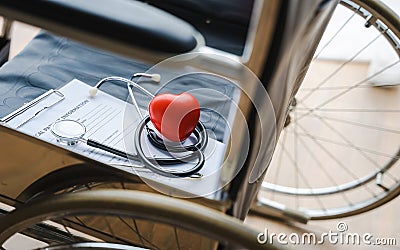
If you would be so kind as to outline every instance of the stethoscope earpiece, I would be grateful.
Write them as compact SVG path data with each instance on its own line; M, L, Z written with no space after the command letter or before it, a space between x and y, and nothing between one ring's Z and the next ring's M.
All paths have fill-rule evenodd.
M96 96L96 95L98 92L98 88L96 87L92 87L89 89L89 93L90 97L92 97Z
M162 77L158 74L152 74L151 76L151 80L158 83L159 81L160 83L161 78Z

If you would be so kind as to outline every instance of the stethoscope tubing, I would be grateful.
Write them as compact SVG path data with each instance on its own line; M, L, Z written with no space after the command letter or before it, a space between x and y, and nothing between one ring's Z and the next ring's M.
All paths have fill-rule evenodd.
M159 174L169 177L189 177L198 172L204 164L205 158L202 151L205 145L201 143L207 143L207 138L205 128L203 124L199 122L193 134L197 137L197 143L185 147L178 143L168 145L164 144L162 139L158 137L154 131L147 126L147 124L150 120L149 115L142 120L140 124L144 124L143 126L139 126L137 130L141 131L134 133L134 141L137 148L138 154L131 154L112 147L92 139L83 138L86 132L86 127L80 122L72 120L61 120L52 124L51 129L52 134L56 137L58 142L71 146L81 142L91 147L103 150L109 153L131 160L141 162L149 169ZM164 151L174 153L190 153L183 156L176 156L167 158L155 157L150 157L146 156L142 149L141 138L140 138L144 130L153 135L151 137L148 133L148 139L153 146ZM55 125L64 122L72 122L80 125L83 131L79 136L70 137L68 136L62 136L59 132L55 130ZM194 159L198 159L198 162L194 168L184 171L171 169L160 167L162 165L174 165L192 162Z
M90 139L80 139L89 146L99 149L100 149L118 156L131 160L137 161L141 161L138 155L128 153L112 147L103 144L97 141ZM188 155L179 157L171 158L161 158L155 157L157 158L148 157L149 160L156 163L160 165L173 165L187 162L197 158L194 154L190 154Z
M140 111L132 90L131 87L135 87L139 89L149 97L154 98L154 95L133 81L120 77L107 77L100 80L89 92L91 96L95 96L101 85L109 81L120 81L126 83L131 98L141 120L134 134L134 145L136 149L136 154L130 154L106 145L91 139L84 139L83 135L76 141L83 141L89 146L100 149L127 159L142 162L144 166L156 173L168 177L189 177L199 172L205 164L205 157L203 151L208 143L208 137L207 132L202 122L199 121L193 133L197 140L194 144L185 146L180 143L167 142L159 137L156 132L146 125L151 121L149 116L144 117ZM149 157L144 154L141 136L145 129L146 130L148 139L153 146L161 150L171 153L179 153L190 152L189 154L182 156L174 156L170 158L165 158ZM195 166L185 170L166 168L160 165L173 165L192 162L196 157L198 161ZM139 76L149 77L158 81L160 76L142 73L138 73L133 76L136 77L141 77ZM56 136L56 133L52 133ZM61 140L64 138L58 138ZM71 144L72 146L75 142Z
M205 147L208 143L208 138L205 126L201 121L198 122L193 133L197 140L195 144L185 146L180 143L167 142L164 140L158 137L155 131L147 127L147 123L151 120L148 116L142 120L146 120L145 128L147 131L147 136L152 145L159 149L173 153L177 153L191 151L195 151L199 150L203 151Z
M148 129L147 124L150 120L150 116L146 116L139 124L135 132L134 139L134 144L137 151L137 155L142 163L148 168L154 172L167 177L188 177L200 171L204 165L205 161L205 156L201 149L205 147L206 144L197 145L200 148L195 148L189 146L185 147L180 146L166 146L164 143L162 147L169 150L171 148L175 149L175 152L183 152L192 151L191 156L195 156L198 160L197 164L191 168L184 170L170 169L164 168L157 164L158 162L153 159L146 156L143 150L141 135L145 129ZM204 126L200 121L197 126L202 127L203 131L199 133L206 133ZM204 138L204 136L199 136L199 142L202 138L207 141L208 137ZM189 150L186 148L195 149L193 150ZM152 142L152 139L149 140Z

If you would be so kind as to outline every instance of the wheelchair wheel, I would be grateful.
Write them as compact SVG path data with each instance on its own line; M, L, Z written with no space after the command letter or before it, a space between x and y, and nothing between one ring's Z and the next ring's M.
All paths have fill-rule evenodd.
M276 204L284 204L287 209L301 212L311 219L328 219L355 215L380 206L399 195L400 191L400 98L400 17L378 0L341 0L331 20L311 63L304 81L290 105L287 121L281 135L271 164L258 198L259 204L276 207ZM369 63L369 57L374 59Z
M109 190L99 190L95 191L85 191L55 196L48 199L39 199L31 202L19 208L0 218L0 246L4 249L9 249L8 246L14 237L23 236L36 241L32 249L127 249L219 249L224 246L228 249L276 249L273 245L259 244L257 240L258 233L244 226L241 221L210 209L193 203L158 195L137 191ZM93 222L102 227L92 227Z

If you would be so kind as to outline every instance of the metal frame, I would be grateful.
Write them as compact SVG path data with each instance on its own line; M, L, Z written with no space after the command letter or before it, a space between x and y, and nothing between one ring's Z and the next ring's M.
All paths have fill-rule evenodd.
M220 213L211 209L193 203L159 195L135 191L107 190L90 191L68 194L30 203L23 207L14 211L2 218L0 228L0 245L2 245L9 237L22 230L47 220L56 220L61 217L71 216L105 214L118 217L125 216L143 219L183 228L214 240L221 242L227 242L235 246L239 246L249 249L278 249L278 247L268 244L262 244L258 243L257 238L259 233L243 225L242 221Z
M252 132L250 139L252 143L250 155L241 155L241 145L235 140L230 149L231 153L226 160L229 164L228 168L235 168L237 162L245 161L245 165L226 189L226 193L219 202L203 199L213 207L217 207L238 218L244 219L259 189L265 172L254 182L248 182L253 169L260 169L265 167L269 164L271 151L265 152L275 142L274 138L267 137L264 142L260 140L263 127L277 126L279 133L286 115L286 109L301 82L302 73L310 58L311 51L315 48L326 24L336 5L338 0L323 1L319 0L311 0L306 3L301 0L257 0L255 5L245 52L241 58L213 49L201 46L203 40L199 37L199 46L196 51L207 52L231 58L234 63L217 60L211 56L204 58L209 62L208 69L231 78L240 78L241 71L236 71L231 75L227 74L227 69L234 69L235 63L244 63L253 73L264 81L264 87L270 95L277 121L272 121L255 113L252 99L256 99L260 87L250 82L242 85L251 95L241 95L239 103L239 108L247 120L246 124L234 121L233 134L238 135L239 140L243 130L248 126ZM155 54L108 37L100 37L95 34L83 32L76 27L71 27L66 24L54 23L38 16L34 16L29 13L5 7L0 5L0 14L13 19L29 23L77 40L148 62L156 62L170 55ZM2 176L7 183L6 188L1 189L3 194L14 199L26 197L28 193L23 191L29 186L20 183L34 183L44 176L48 175L58 169L79 164L110 168L73 154L64 151L60 152L52 146L50 150L55 153L50 162L49 157L52 153L42 153L48 157L37 159L37 155L32 153L25 157L25 162L34 162L40 165L33 174L24 177L24 181L17 182L17 178L10 175ZM36 142L43 146L43 152L47 152L46 145L31 138L22 136L15 132L5 130L5 134L23 138L13 145L3 144L10 148L20 148L22 144L30 149L25 152L36 152ZM274 36L284 31L274 28L280 25L278 19L280 14L284 15L285 20L284 35L281 41L276 41ZM14 169L19 169L22 163L17 159L14 163L11 157L4 163ZM300 43L304 46L308 47L305 51L297 49L298 44L304 37L307 33L307 40L313 44L310 48L308 43ZM293 58L302 54L301 59L293 69L290 76L287 75L287 68L293 66ZM280 43L278 56L274 56L271 47L276 42ZM274 64L273 70L266 69L269 63ZM123 176L117 170L117 176ZM266 77L266 71L271 73ZM12 153L5 152L5 156ZM136 181L141 182L136 178L132 178ZM267 100L254 100L258 102Z

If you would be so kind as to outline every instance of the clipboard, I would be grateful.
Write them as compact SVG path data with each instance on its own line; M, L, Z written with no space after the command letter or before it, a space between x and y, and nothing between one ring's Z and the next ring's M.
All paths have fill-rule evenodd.
M44 106L33 112L34 113L20 122L15 126L13 126L15 130L16 129L17 129L31 120L47 109L59 103L65 99L65 95L58 90L50 89L50 90L41 95L33 100L25 104L16 110L4 117L0 119L0 123L1 122L6 124L31 109L35 108L38 104L47 99L54 96L56 99L48 105Z
M194 180L183 178L171 178L159 175L145 168L141 164L127 160L97 149L91 148L85 144L81 143L71 146L59 144L50 130L52 124L58 120L69 119L81 122L87 129L86 138L90 138L115 148L134 154L136 150L131 139L140 120L135 111L133 105L103 92L99 92L95 99L89 96L90 85L75 79L65 85L59 91L51 90L7 116L3 119L10 128L26 125L15 130L32 136L32 141L44 140L47 145L52 144L51 148L63 148L64 152L69 155L73 153L91 161L101 163L118 172L122 171L130 178L138 178L168 193L192 197L202 196L213 199L219 195L219 191L224 183L220 181L221 169L225 153L226 145L211 138L205 151L206 161L202 170L203 178ZM52 165L63 165L47 163L55 160L55 155L48 153L44 150L40 152L32 146L10 158L18 161L21 166L24 162L39 161L44 161L43 166ZM160 157L168 157L167 153L154 149L149 145L146 149L148 155L156 155ZM50 108L63 100L62 105L58 105L50 109ZM4 147L15 139L10 139ZM15 165L13 169L23 169L19 167ZM7 176L0 171L0 182L2 175ZM183 163L176 167L185 167ZM28 144L22 143L17 148ZM32 154L25 154L29 150ZM27 161L28 155L32 159ZM25 182L32 182L30 178ZM146 140L145 134L142 140ZM10 150L9 154L15 152ZM27 169L28 173L32 169ZM45 171L49 171L48 167Z

